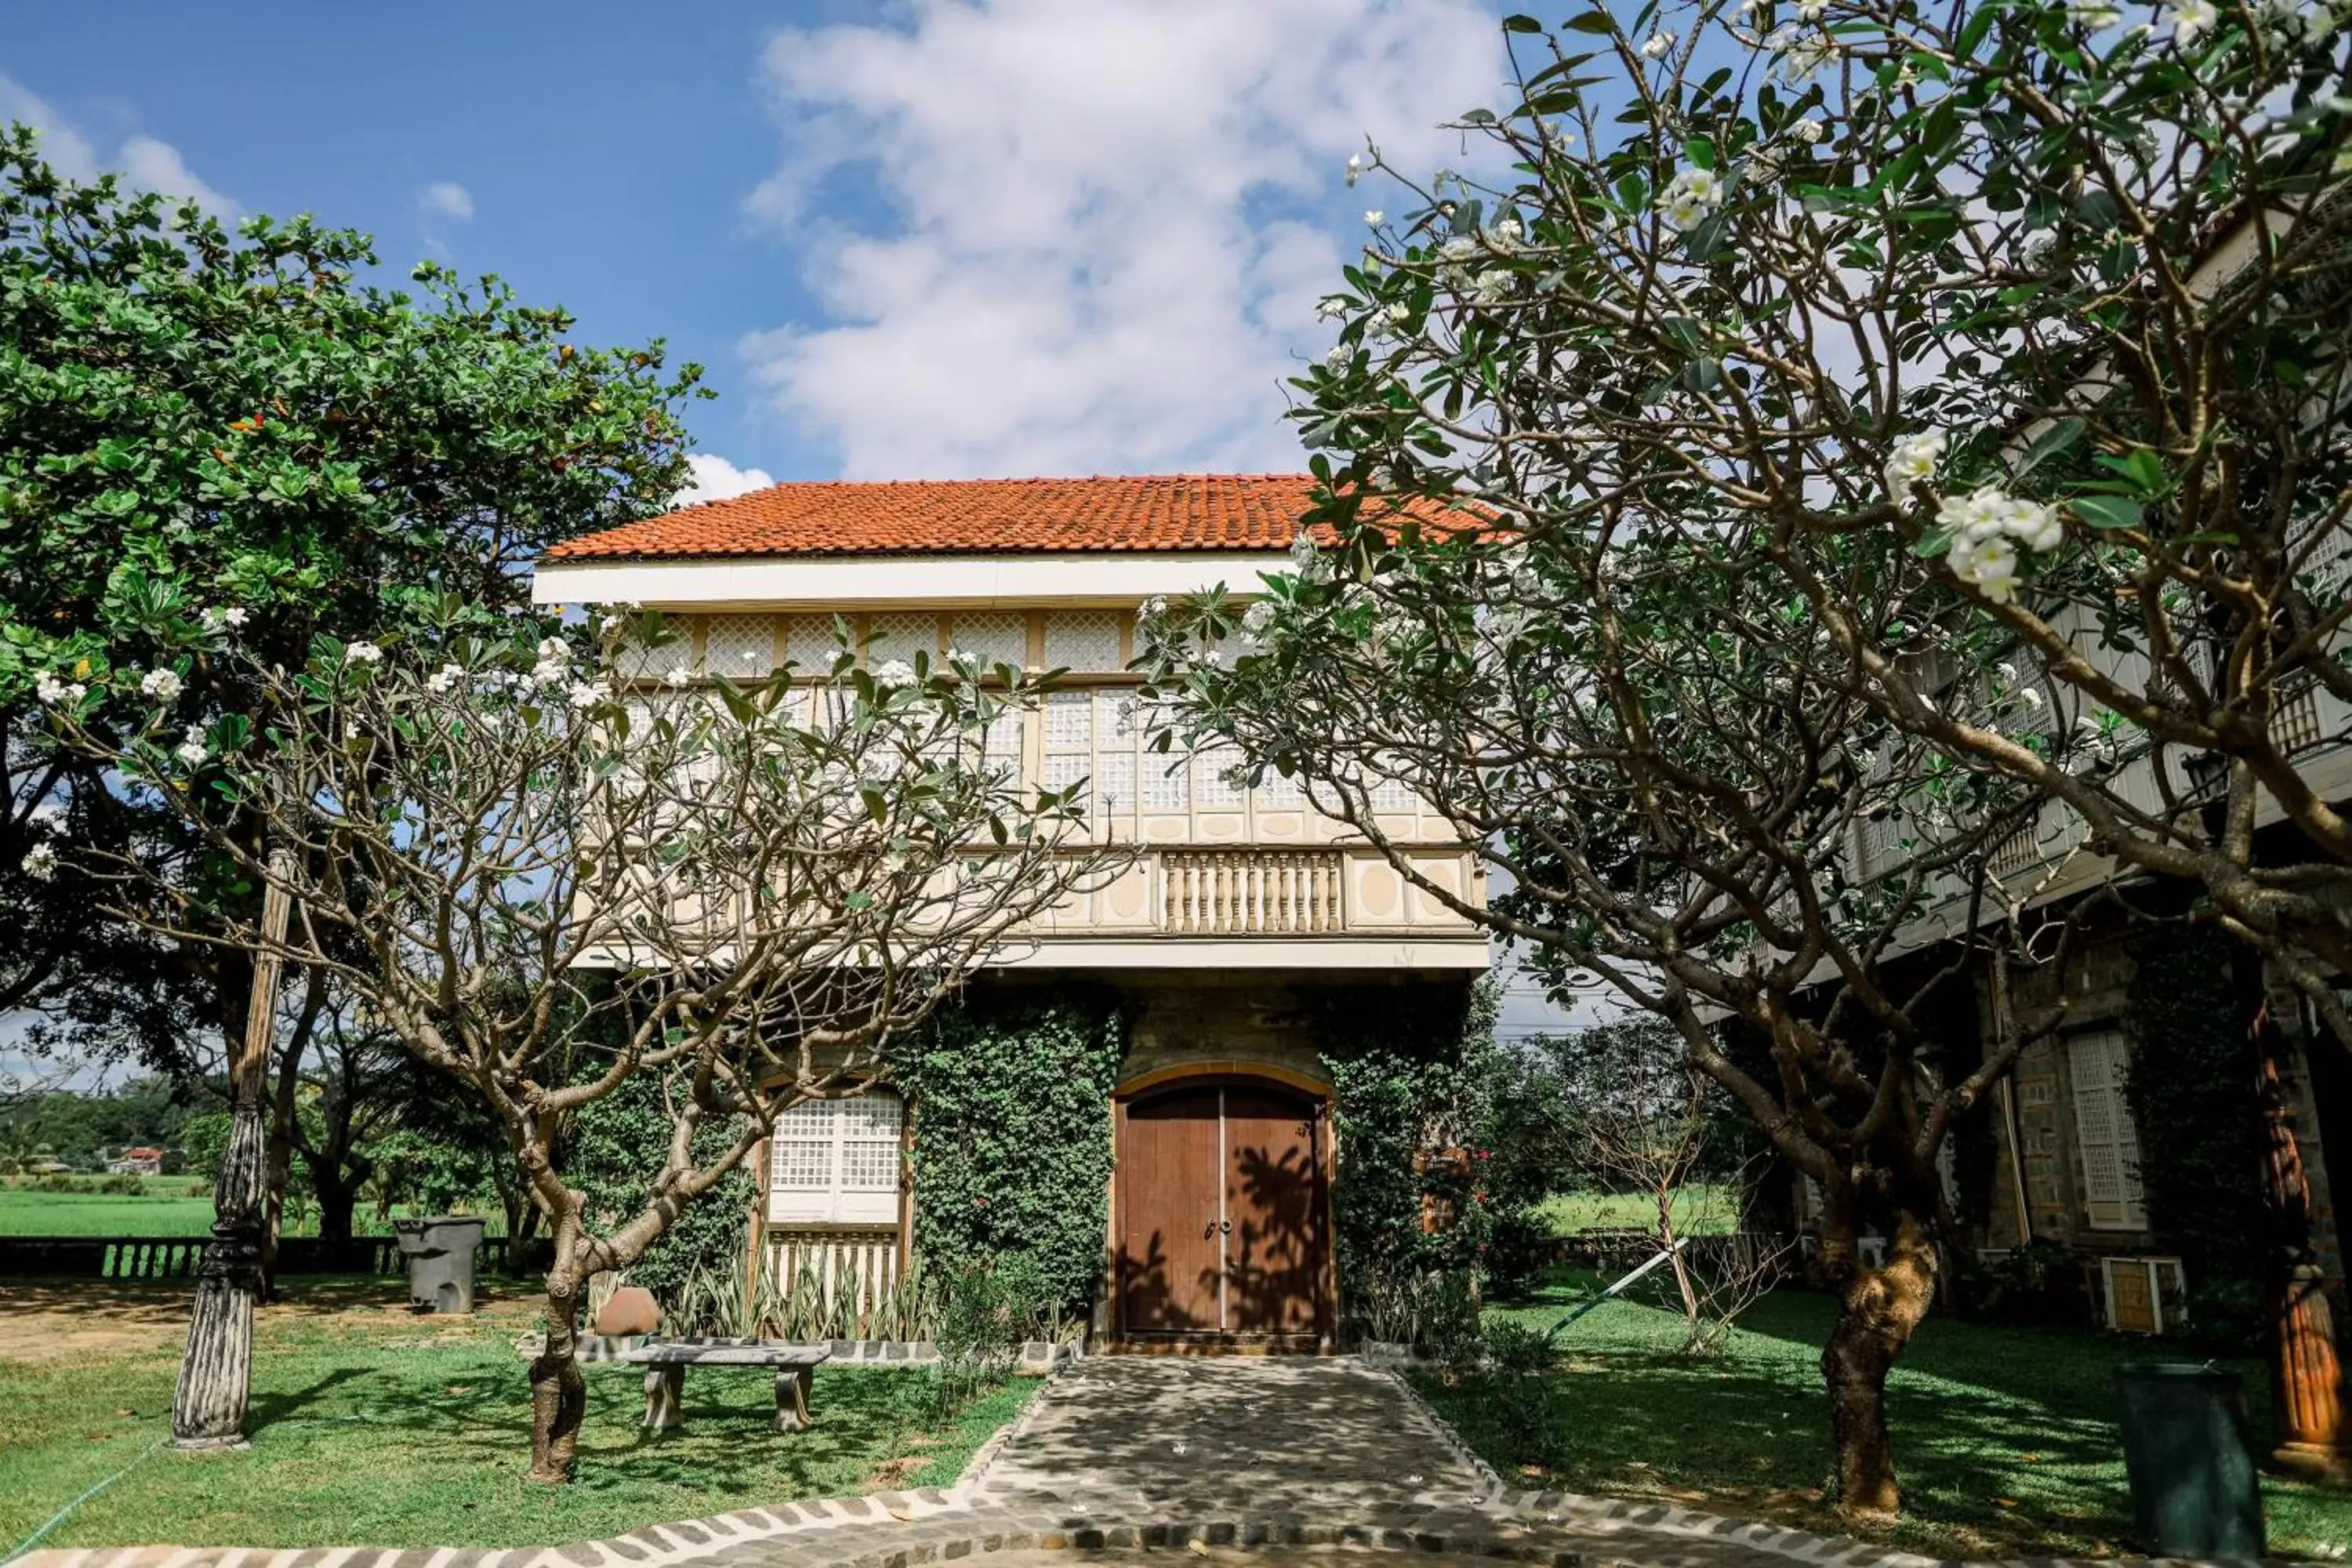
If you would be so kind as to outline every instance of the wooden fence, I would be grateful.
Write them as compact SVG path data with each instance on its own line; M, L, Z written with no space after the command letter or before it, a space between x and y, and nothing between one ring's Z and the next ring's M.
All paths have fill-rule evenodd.
M135 1280L191 1279L197 1273L208 1237L0 1237L0 1278ZM396 1275L406 1268L394 1237L358 1237L343 1243L313 1237L284 1237L278 1242L278 1268L284 1275L327 1274ZM518 1247L506 1237L484 1237L477 1256L478 1271L487 1274L543 1269L551 1258L546 1237L527 1237Z

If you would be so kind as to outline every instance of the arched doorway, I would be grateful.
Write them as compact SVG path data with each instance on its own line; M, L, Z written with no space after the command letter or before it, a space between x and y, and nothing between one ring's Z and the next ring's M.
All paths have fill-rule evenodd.
M1119 1336L1129 1343L1314 1349L1326 1342L1329 1329L1327 1172L1329 1131L1322 1100L1310 1092L1270 1079L1230 1074L1188 1078L1140 1090L1120 1101L1115 1237Z

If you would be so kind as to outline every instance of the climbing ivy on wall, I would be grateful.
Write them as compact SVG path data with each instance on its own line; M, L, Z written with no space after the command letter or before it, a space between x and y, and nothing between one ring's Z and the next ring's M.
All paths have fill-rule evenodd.
M1013 1002L978 995L940 1015L898 1054L893 1074L914 1107L911 1155L916 1188L916 1247L927 1265L950 1277L983 1266L1029 1297L1036 1309L1084 1310L1101 1280L1113 1154L1110 1103L1125 1041L1125 1022L1108 998L1066 992L1050 1001Z
M2159 1247L2180 1255L2189 1287L2186 1306L2190 1331L2202 1340L2232 1346L2256 1343L2263 1331L2265 1284L2277 1254L2278 1219L2262 1196L2262 1130L2256 1060L2232 967L2233 943L2212 925L2166 922L2145 931L2128 945L2135 970L2126 993L2126 1026L2134 1045L2124 1089L2141 1149L2139 1174L2152 1234Z
M1321 1024L1323 1065L1333 1087L1335 1248L1344 1313L1363 1330L1381 1299L1396 1297L1432 1275L1475 1280L1496 1256L1496 1241L1528 1225L1533 1199L1499 1180L1511 1163L1497 1163L1496 1089L1508 1080L1491 1035L1498 998L1483 984L1447 996L1366 989L1332 1002ZM1467 1171L1416 1170L1416 1157L1452 1147L1467 1150ZM1433 1234L1423 1227L1425 1198L1451 1207L1454 1224Z
M641 1209L674 1130L662 1101L663 1085L654 1074L637 1074L582 1111L573 1127L562 1164L564 1180L586 1194L586 1214L602 1226ZM724 1274L742 1258L756 1184L749 1169L740 1166L681 1210L672 1228L627 1270L628 1281L649 1290L666 1307L679 1304L686 1281L698 1273ZM737 1138L739 1125L721 1121L698 1133L697 1158L714 1158Z

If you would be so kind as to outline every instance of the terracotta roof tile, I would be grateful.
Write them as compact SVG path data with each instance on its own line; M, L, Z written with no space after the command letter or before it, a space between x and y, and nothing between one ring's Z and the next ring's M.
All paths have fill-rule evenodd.
M563 542L547 552L550 563L656 558L726 558L784 554L966 553L1087 551L1274 551L1289 546L1310 503L1313 477L1299 475L1188 475L934 481L792 482L682 510Z

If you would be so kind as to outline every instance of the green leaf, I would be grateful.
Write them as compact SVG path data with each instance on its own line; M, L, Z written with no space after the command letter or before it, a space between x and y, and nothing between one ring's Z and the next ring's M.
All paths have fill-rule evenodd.
M1503 30L1509 33L1541 34L1544 30L1541 23L1530 16L1517 13L1505 16L1500 24Z
M2078 417L2070 416L2055 422L2035 437L2019 459L2012 471L2014 476L2022 477L2049 458L2074 447L2080 439L2086 428L2085 422Z
M2139 504L2119 496L2087 495L2072 498L2066 504L2086 526L2100 530L2136 528L2143 521L2143 509Z

